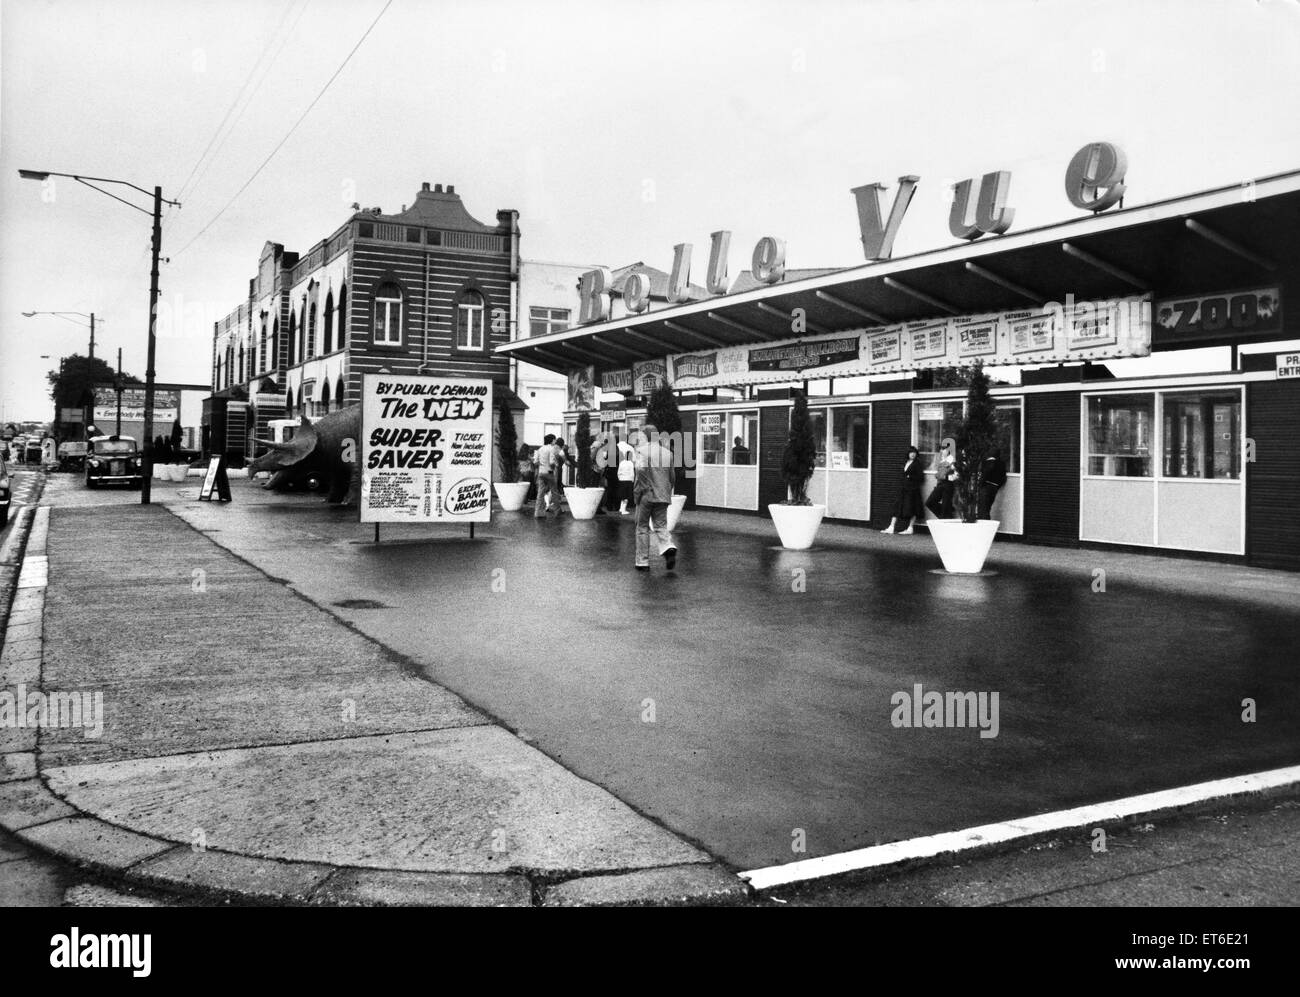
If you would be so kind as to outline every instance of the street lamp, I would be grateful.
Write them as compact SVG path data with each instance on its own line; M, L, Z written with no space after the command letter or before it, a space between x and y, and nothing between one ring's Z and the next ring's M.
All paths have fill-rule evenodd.
M83 313L75 311L26 311L21 314L28 318L45 315L57 316L76 324L85 325L69 317L74 315L89 319L90 336L89 351L89 358L92 363L94 359L96 318L95 313ZM122 391L121 368L121 347L118 351L117 372L114 384L116 395L117 410L116 419L117 426L115 431L117 435L121 435L121 409ZM62 379L63 363L61 359L60 367Z
M89 359L94 360L96 320L95 313L84 313L73 311L26 311L21 314L28 318L45 315L57 316L80 325L85 324L66 317L74 315L89 319L90 338L89 345Z
M141 491L141 504L149 504L151 498L153 414L155 382L156 317L161 243L161 207L164 202L161 186L154 186L152 193L153 207L151 212L100 187L95 184L114 184L130 188L148 196L150 192L130 182L111 179L54 172L19 169L19 176L24 179L44 181L53 176L69 178L146 214L152 214L152 251L144 421L143 460ZM164 203L179 207L179 202L169 200Z

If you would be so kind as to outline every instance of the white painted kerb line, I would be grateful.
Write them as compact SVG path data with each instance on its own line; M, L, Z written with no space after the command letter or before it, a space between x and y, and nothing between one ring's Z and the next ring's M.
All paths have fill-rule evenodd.
M1101 825L1160 811L1173 810L1215 799L1247 795L1300 783L1300 765L1203 783L1019 819L922 837L738 873L757 891L862 870L889 867L909 862L1068 829Z

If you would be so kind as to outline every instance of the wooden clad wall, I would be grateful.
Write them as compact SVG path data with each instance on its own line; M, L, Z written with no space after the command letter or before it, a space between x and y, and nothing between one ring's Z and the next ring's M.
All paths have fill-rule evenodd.
M1024 453L1021 460L1024 476L1023 538L1034 542L1064 545L1077 545L1079 538L1081 436L1080 423L1080 390L1025 395L1024 400Z
M887 524L891 518L900 493L902 471L907 455L907 448L914 443L912 436L912 401L905 399L872 402L871 523Z
M1255 461L1246 463L1246 552L1250 562L1261 566L1300 571L1300 516L1296 512L1300 497L1300 380L1250 382L1246 392L1246 436L1255 442Z
M690 440L690 458L699 461L697 433L698 416L696 411L682 411L681 416L683 440ZM686 508L695 508L696 481L693 473L689 475L683 471L679 471L676 480L676 493L687 496Z
M790 406L782 405L760 408L759 443L759 510L766 515L767 505L786 501L787 489L781 474L782 457L789 433Z
M507 380L508 360L491 355L491 349L510 340L511 290L509 254L483 254L361 241L354 243L350 266L348 334L351 351L348 388L349 402L359 397L360 375L386 369L395 374L415 374L425 354L425 261L428 256L428 357L431 373ZM395 278L404 291L404 344L402 349L388 349L372 344L372 299L380 283ZM454 343L454 306L458 293L470 283L485 298L485 323L489 347L487 352L457 353ZM492 311L501 308L508 319L497 332L493 330Z

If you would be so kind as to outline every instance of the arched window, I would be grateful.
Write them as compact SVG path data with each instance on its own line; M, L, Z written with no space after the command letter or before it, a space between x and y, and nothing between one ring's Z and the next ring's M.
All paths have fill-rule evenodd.
M322 415L331 411L331 390L329 382L325 381L322 388L321 398L317 412L318 415Z
M294 410L294 397L291 387L286 390L285 402L286 416L292 417Z
M314 300L309 306L307 324L307 331L306 335L307 343L304 357L309 358L316 354L315 347L315 340L316 320L317 310Z
M322 354L329 354L333 348L332 338L333 320L333 299L332 292L327 294L324 307L324 320L323 335Z
M225 387L231 387L234 368L234 351L233 344L228 344L226 352L225 373Z
M376 291L374 301L373 340L376 345L402 345L402 324L403 298L400 286L390 281L380 285Z
M258 355L260 359L260 366L257 370L257 373L261 374L266 372L268 368L267 340L267 325L265 315L261 320Z
M238 375L236 383L242 383L245 379L244 375L245 371L245 352L243 344L241 342L238 352Z
M304 394L301 385L298 390L297 399L297 409L301 412L305 413L306 411L304 407Z
M292 367L296 363L297 331L296 315L291 311L288 333L288 347L287 366Z
M349 343L350 327L347 306L347 289L344 283L340 289L337 312L338 345L340 349L348 349Z
M306 348L306 324L307 314L305 297L298 315L298 334L299 340L297 348L298 352L299 362L305 361L309 358Z
M485 321L485 304L483 296L478 290L466 289L459 294L456 305L456 349L460 351L484 351L486 347Z
M268 370L273 370L278 369L280 364L278 326L278 316L272 319L271 336L271 354L268 358Z
M335 386L334 401L334 406L336 410L342 408L344 403L344 382L341 374Z

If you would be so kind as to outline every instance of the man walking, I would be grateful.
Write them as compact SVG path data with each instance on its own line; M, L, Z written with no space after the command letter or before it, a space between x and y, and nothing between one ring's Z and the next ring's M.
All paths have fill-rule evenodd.
M649 571L650 553L650 533L654 533L660 555L664 558L665 566L670 572L675 567L677 550L667 526L667 511L672 498L675 477L672 453L660 444L657 427L647 423L640 428L641 439L636 449L633 497L636 508L636 543L635 568L641 571Z
M535 507L535 518L543 518L547 513L547 497L555 494L555 470L553 465L557 458L554 434L546 434L543 445L536 454L537 468L536 480L537 486L537 495ZM558 495L556 501L558 516Z

